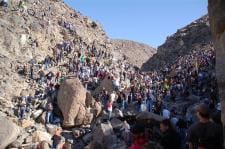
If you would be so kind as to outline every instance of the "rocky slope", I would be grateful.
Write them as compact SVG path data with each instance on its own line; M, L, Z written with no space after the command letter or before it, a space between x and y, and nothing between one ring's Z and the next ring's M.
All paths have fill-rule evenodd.
M24 94L33 96L36 88L41 88L41 85L28 78L30 70L24 71L30 68L29 62L35 61L35 67L42 67L43 61L47 56L54 57L54 49L60 44L69 43L73 51L79 51L82 49L86 50L94 45L98 49L107 51L111 51L114 47L101 26L97 22L93 21L70 8L61 1L53 0L44 0L46 1L33 0L25 1L24 7L19 7L19 1L15 0L11 0L8 8L0 7L0 76L0 117L6 117L21 127L25 128L34 124L33 120L28 120L20 124L15 116L14 109L19 107L17 106L18 97ZM30 134L24 129L22 129L20 135L15 142L10 145L17 148L22 144L25 138L29 138ZM6 135L9 139L4 142L4 147L11 143L18 134L19 133ZM35 109L32 114L32 118L37 119L43 111L43 109L33 108ZM43 127L43 132L47 131L42 125L38 126L35 122L35 129L37 126L40 131ZM19 74L22 71L27 74L23 75ZM6 128L1 127L0 132L3 130ZM63 59L68 61L68 56ZM125 49L131 49L127 45ZM96 106L96 103L89 107ZM58 66L54 65L52 69ZM116 59L120 59L119 55ZM94 110L99 114L99 111ZM140 48L138 47L135 52ZM44 116L39 119L45 118Z
M126 40L121 40L117 39L119 40L111 40L112 42L113 48L114 46L113 51L115 56L118 57L122 58L124 56L126 57L129 63L133 64L133 65L138 67L141 68L142 64L148 60L152 55L156 53L156 49L153 48L145 44L140 43L132 41Z
M23 64L34 58L38 61L43 61L46 55L53 56L53 49L58 43L67 42L71 43L73 49L80 50L82 44L89 46L95 45L97 49L113 51L114 55L119 59L124 55L126 55L131 63L139 67L150 57L151 57L155 50L149 46L130 41L120 40L110 40L107 36L100 24L82 15L66 5L63 1L58 1L48 0L44 1L30 0L26 2L27 12L21 12L22 10L18 7L19 3L17 0L12 0L10 3L10 7L5 11L4 9L0 9L0 63L1 63L0 68L1 69L0 76L1 97L8 101L15 95L19 95L22 89L26 89L29 88L25 78L18 75L18 70L23 67Z
M10 99L14 95L18 95L22 89L28 88L28 84L26 83L24 78L20 77L17 73L18 69L22 67L24 63L34 58L38 61L42 61L46 55L52 56L53 52L52 48L57 44L64 41L72 44L74 49L79 50L79 43L85 43L86 45L90 45L94 42L97 47L104 49L106 48L107 37L104 31L100 25L70 8L67 5L60 1L56 1L48 0L44 1L30 0L26 2L27 12L20 12L18 7L19 3L17 0L12 0L10 6L6 11L0 7L0 64L1 62L0 69L1 69L0 76L1 97Z
M157 51L158 52L146 62L142 65L142 70L147 71L155 69L157 70L162 68L162 66L169 65L173 64L175 61L179 56L183 56L195 50L200 49L208 45L212 42L212 39L209 24L208 16L203 16L203 17L193 22L185 27L180 29L174 34L168 37L164 44L158 47Z

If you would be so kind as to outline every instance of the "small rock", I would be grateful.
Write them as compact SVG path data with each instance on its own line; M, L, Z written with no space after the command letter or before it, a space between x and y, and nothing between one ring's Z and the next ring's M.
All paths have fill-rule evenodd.
M114 129L120 129L122 127L123 123L122 121L116 118L114 118L111 120L111 124Z

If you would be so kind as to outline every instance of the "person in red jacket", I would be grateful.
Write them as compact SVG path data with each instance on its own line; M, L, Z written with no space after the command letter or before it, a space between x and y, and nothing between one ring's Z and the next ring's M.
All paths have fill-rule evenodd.
M133 141L129 149L144 149L145 144L147 143L147 139L144 132L144 127L142 125L138 124L136 124L132 130L131 130L133 134Z

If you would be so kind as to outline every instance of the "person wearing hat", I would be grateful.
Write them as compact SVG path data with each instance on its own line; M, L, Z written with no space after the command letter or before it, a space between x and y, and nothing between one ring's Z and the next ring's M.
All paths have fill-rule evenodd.
M188 139L189 149L200 149L198 148L205 149L222 149L223 147L223 130L221 126L211 121L210 120L210 111L208 107L204 104L199 104L196 109L199 122L197 122L190 127L188 133Z

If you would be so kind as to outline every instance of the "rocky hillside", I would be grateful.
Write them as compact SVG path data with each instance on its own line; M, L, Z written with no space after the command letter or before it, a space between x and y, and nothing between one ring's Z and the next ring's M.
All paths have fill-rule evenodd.
M203 16L203 17L195 21L183 28L179 29L176 33L171 36L167 37L167 39L164 44L158 47L157 53L146 62L142 65L142 70L147 71L155 69L160 69L163 67L161 66L169 65L173 64L175 61L179 56L183 56L195 50L205 48L208 46L211 47L210 44L212 41L212 39L209 24L208 16Z
M113 52L115 53L114 55L121 58L124 56L127 58L128 62L129 62L135 66L139 67L140 69L144 62L146 62L151 56L156 53L156 49L153 48L145 44L138 43L133 41L125 40L111 40L114 48Z
M107 37L103 29L97 22L93 21L70 8L67 5L60 1L47 0L43 1L33 0L26 1L24 5L27 10L23 10L23 8L19 8L19 2L16 0L12 0L8 9L0 8L0 64L1 62L0 69L1 69L0 76L0 88L1 98L6 99L19 94L21 90L29 87L24 78L20 77L17 72L23 65L33 58L40 62L47 55L53 56L53 49L58 43L67 42L71 44L73 49L80 50L79 44L88 45L93 45L94 43L97 48L105 49L107 44Z
M27 10L23 11L23 9L19 7L19 2L16 0L11 0L10 5L8 9L0 9L0 58L1 68L0 77L1 97L8 100L12 98L15 95L19 95L22 89L29 88L27 81L16 73L23 67L23 65L32 59L42 62L47 55L53 56L53 48L58 44L65 42L70 43L73 49L78 50L82 48L88 49L87 48L93 45L98 49L113 51L114 55L119 60L124 54L131 63L139 67L150 57L155 53L154 49L146 45L137 43L132 41L118 40L110 40L107 36L100 24L92 20L69 7L62 1L49 0L43 1L32 0L26 1L24 5ZM81 47L81 45L86 45L86 47Z

